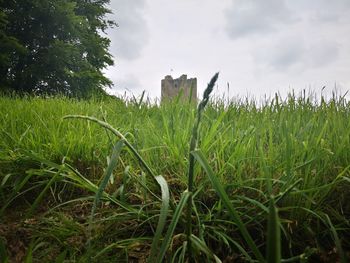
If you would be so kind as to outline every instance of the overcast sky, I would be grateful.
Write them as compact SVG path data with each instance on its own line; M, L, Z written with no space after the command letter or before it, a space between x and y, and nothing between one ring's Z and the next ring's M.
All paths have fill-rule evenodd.
M278 92L283 96L293 89L298 92L304 89L310 89L320 94L323 86L327 86L323 91L329 94L335 87L343 93L350 88L350 0L219 0L111 0L110 7L114 13L113 18L120 26L108 31L108 35L111 40L110 50L115 59L115 65L106 71L107 76L114 82L113 93L122 94L126 91L138 96L144 89L151 98L160 97L160 84L165 75L171 75L176 78L183 74L198 78L198 92L200 96L214 73L220 71L218 87L215 91L218 97L227 92L227 83L230 83L229 96L254 96L258 98Z

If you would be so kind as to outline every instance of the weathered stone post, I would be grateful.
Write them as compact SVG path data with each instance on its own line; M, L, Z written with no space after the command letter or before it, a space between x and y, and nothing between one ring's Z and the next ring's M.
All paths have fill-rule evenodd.
M167 75L161 82L161 102L168 101L174 99L178 96L180 96L180 101L185 102L190 102L188 101L197 102L197 78L193 78L187 79L187 75L183 75L177 79L173 79L170 75Z

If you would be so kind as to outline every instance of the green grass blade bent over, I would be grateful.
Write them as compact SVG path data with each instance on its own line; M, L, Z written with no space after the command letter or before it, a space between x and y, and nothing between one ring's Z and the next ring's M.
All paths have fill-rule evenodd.
M91 121L96 123L105 128L109 130L118 137L124 141L125 145L129 148L139 161L141 164L152 177L153 178L157 177L141 156L125 137L124 135L107 123L97 119L98 118L88 116L78 115L68 115L63 118L65 119L83 119Z

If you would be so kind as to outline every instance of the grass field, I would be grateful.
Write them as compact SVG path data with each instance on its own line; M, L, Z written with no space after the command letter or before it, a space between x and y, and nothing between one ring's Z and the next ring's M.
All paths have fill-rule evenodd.
M315 102L311 97L290 95L283 99L277 96L259 106L252 100L211 100L203 111L199 122L195 105L174 102L157 106L141 100L125 101L114 99L81 101L65 98L18 98L0 97L0 262L147 262L315 262L348 262L350 245L350 103L341 97ZM94 117L87 120L79 115Z

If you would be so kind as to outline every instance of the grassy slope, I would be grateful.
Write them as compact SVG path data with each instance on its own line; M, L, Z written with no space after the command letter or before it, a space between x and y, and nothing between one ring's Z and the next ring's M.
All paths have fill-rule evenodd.
M91 208L93 189L74 177L71 172L65 170L57 176L59 168L48 162L67 163L80 170L79 175L98 185L116 139L102 128L95 124L80 120L62 120L63 116L70 114L90 115L106 121L123 133L144 158L155 173L164 175L169 185L173 201L177 202L180 193L186 189L186 176L190 135L195 116L195 109L189 105L173 104L156 107L141 103L124 103L116 100L96 101L78 101L59 98L26 100L20 99L0 98L0 178L2 182L0 193L3 202L2 217L5 222L17 222L26 231L24 248L31 244L34 258L43 258L61 253L64 257L82 261L90 253L85 250L87 217ZM335 99L320 105L314 105L306 98L290 98L283 102L274 101L258 109L253 102L237 101L225 107L221 102L211 103L204 114L200 129L200 147L210 164L258 244L264 244L266 227L267 188L264 178L274 178L274 193L281 196L284 191L289 190L278 203L283 229L283 256L287 258L305 252L306 247L329 251L334 247L331 227L323 215L328 214L341 240L348 240L350 206L345 200L349 200L350 128L350 107L345 101ZM129 151L123 151L112 181L108 184L107 192L129 205L125 209L112 202L104 203L94 227L94 241L90 252L94 256L103 248L107 248L103 257L106 261L125 258L143 258L148 252L159 209L157 202L141 185L144 181L154 193L158 191L152 180L144 176L138 163ZM224 259L228 249L220 250L227 244L231 248L229 258L242 253L233 245L234 239L250 253L235 231L203 172L197 164L195 181L198 192L195 199L198 214L193 224L196 232L218 256ZM9 234L10 227L3 233L11 257L15 252L10 243L15 238ZM172 256L181 246L181 235L172 245ZM60 203L75 199L79 200L49 211ZM24 213L14 214L12 208L20 209ZM302 179L295 188L289 189L298 179ZM184 232L180 223L176 233ZM349 243L343 242L343 246L349 248ZM43 249L36 249L41 244Z

